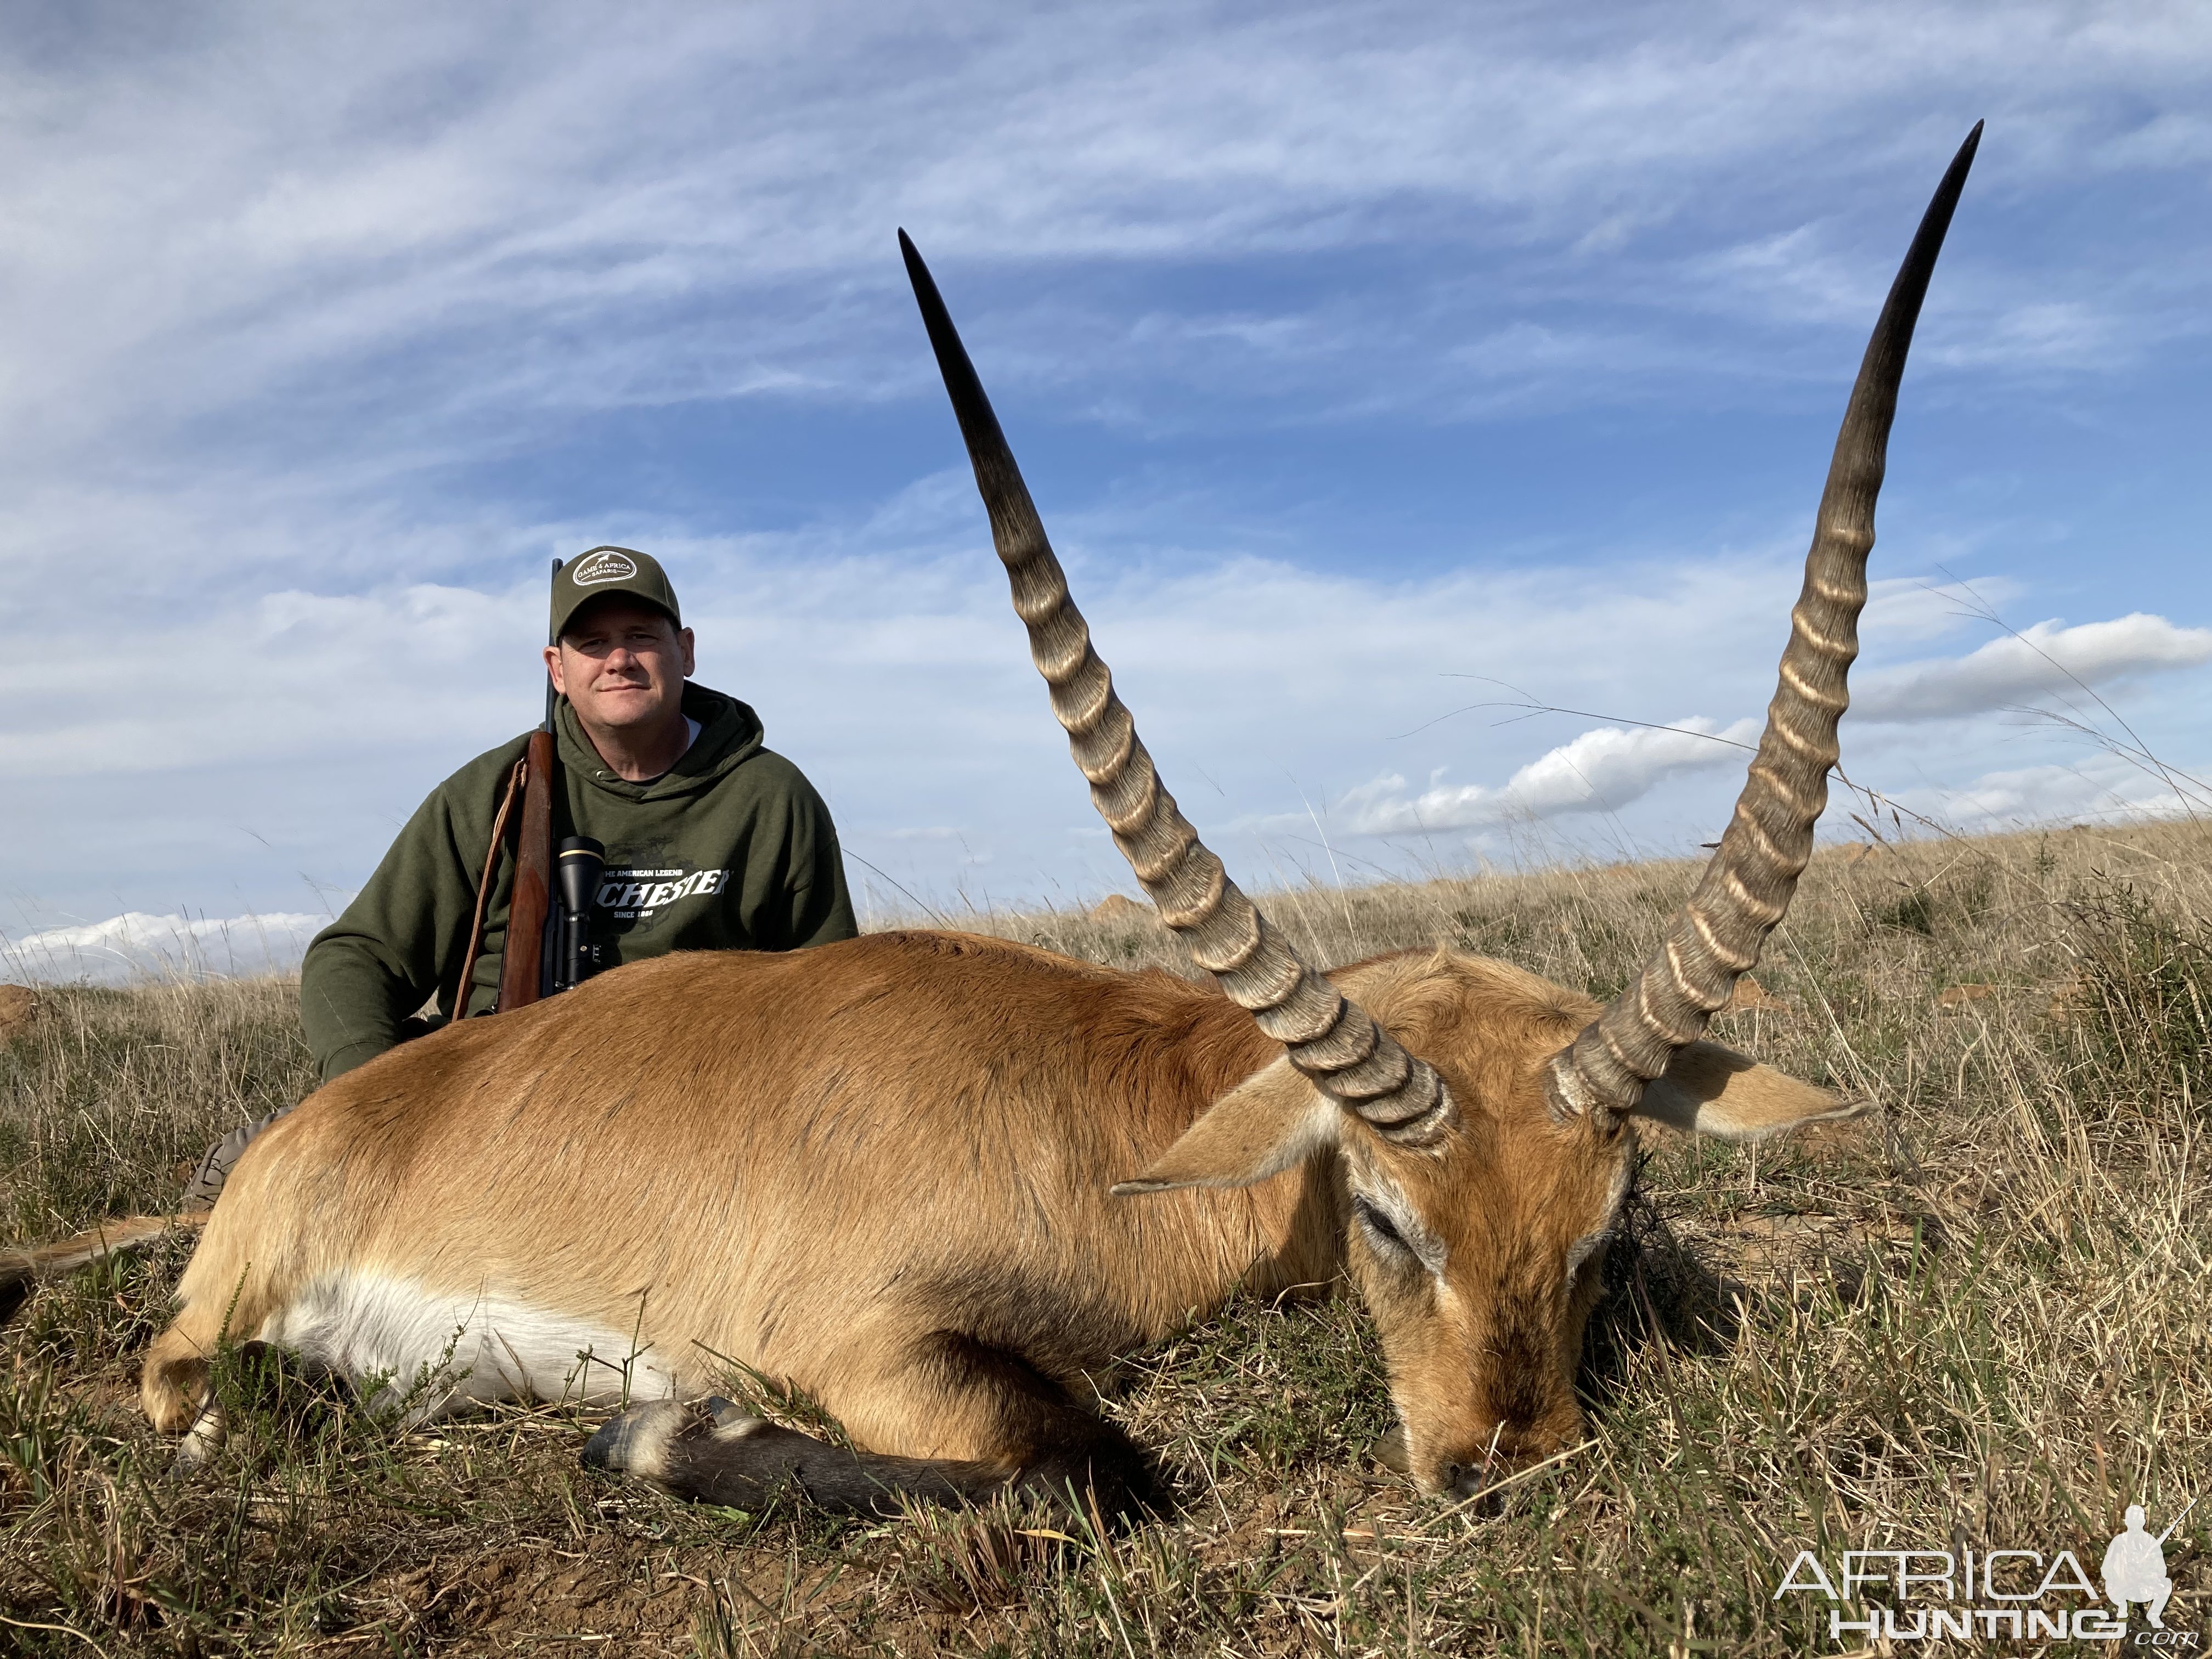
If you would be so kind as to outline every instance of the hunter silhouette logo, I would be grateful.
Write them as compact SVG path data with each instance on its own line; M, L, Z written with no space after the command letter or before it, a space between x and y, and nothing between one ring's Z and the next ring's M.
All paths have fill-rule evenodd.
M577 586L590 586L632 578L639 573L634 559L613 550L604 550L587 556L579 561L570 572L571 580Z
M2197 1500L2192 1499L2173 1522L2154 1538L2145 1531L2145 1511L2141 1505L2130 1505L2124 1513L2125 1530L2112 1539L2102 1559L2101 1573L2107 1599L2113 1604L2120 1619L2126 1620L2130 1602L2143 1602L2152 1628L2164 1630L2162 1614L2172 1589L2172 1581L2166 1574L2163 1545Z
M1797 1552L1771 1599L1808 1591L1826 1598L1830 1638L1889 1644L1956 1638L2115 1641L2127 1639L2131 1605L2142 1604L2149 1623L2129 1644L2167 1653L2200 1651L2197 1632L2167 1630L2162 1616L2172 1591L2163 1547L2197 1502L2193 1499L2162 1533L2148 1534L2142 1505L2130 1505L2124 1513L2125 1528L2108 1546L2100 1562L2103 1597L2072 1551L2062 1549L2054 1555L2016 1547L1962 1551L1897 1548L1844 1552L1834 1576L1810 1549ZM1843 1603L1860 1601L1870 1588L1887 1592L1891 1604L1866 1599L1864 1618L1850 1618Z

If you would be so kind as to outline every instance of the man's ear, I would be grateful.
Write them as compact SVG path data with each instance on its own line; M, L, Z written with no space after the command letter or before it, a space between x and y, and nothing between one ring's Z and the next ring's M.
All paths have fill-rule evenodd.
M1868 1103L1848 1099L1795 1079L1713 1042L1696 1042L1680 1050L1660 1078L1648 1085L1633 1116L1735 1141L1752 1141L1808 1123L1851 1117L1864 1110Z
M1217 1100L1168 1151L1141 1175L1111 1188L1116 1196L1197 1187L1231 1188L1248 1187L1295 1166L1339 1143L1343 1112L1293 1068L1285 1056L1261 1069Z

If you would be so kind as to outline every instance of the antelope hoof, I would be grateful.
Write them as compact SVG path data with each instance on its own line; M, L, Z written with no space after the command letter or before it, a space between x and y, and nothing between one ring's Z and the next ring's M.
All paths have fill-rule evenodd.
M219 1407L211 1400L204 1408L179 1443L170 1466L173 1475L187 1476L210 1465L226 1441L226 1430Z
M684 1407L672 1401L657 1401L634 1405L610 1419L589 1437L580 1455L584 1466L612 1473L629 1473L657 1479L665 1468L667 1447L689 1423L690 1413Z
M672 1473L671 1450L679 1443L706 1437L737 1439L768 1425L726 1398L712 1397L689 1406L665 1400L637 1404L615 1416L592 1436L581 1451L584 1466L612 1473L626 1473L658 1481L668 1481Z

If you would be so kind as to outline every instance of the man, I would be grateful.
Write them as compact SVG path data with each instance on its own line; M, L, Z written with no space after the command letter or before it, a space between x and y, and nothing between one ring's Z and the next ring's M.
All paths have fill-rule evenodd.
M761 720L747 704L690 683L695 641L658 562L633 550L601 546L566 564L555 578L546 668L557 696L554 724L560 771L553 803L555 838L586 835L604 844L607 861L591 920L599 970L679 949L791 950L854 937L857 932L834 827L825 805L796 766L763 746ZM499 859L474 960L466 957L494 828L511 773L529 741L526 733L473 760L431 793L347 910L309 945L301 971L302 1026L325 1083L451 1018L489 1012L496 995L514 867L511 855ZM267 1119L216 1143L188 1188L187 1200L211 1202L230 1166ZM434 998L435 1017L416 1017Z

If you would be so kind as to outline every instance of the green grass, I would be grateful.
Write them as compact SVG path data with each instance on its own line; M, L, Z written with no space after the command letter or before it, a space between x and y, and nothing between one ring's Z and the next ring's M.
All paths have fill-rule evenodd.
M1369 1455L1390 1419L1376 1348L1356 1301L1237 1305L1125 1365L1106 1407L1157 1458L1176 1501L1161 1518L1111 1537L1006 1511L842 1521L786 1504L755 1514L686 1506L577 1466L586 1419L549 1407L406 1433L250 1353L226 1356L220 1379L237 1426L211 1468L179 1478L134 1409L136 1357L161 1322L184 1244L109 1263L39 1291L0 1341L0 1651L42 1655L527 1653L1091 1655L1835 1653L1817 1600L1771 1595L1798 1547L2070 1547L2092 1567L2131 1500L2164 1526L2212 1468L2212 1225L2203 1153L2212 1039L2212 836L2177 827L1908 847L1817 862L1759 978L1780 1006L1725 1017L1723 1039L1878 1103L1869 1118L1753 1151L1652 1138L1626 1246L1613 1253L1582 1373L1592 1443L1513 1485L1492 1513L1423 1499ZM52 993L43 1019L0 1050L0 1238L27 1242L174 1199L178 1167L216 1134L305 1091L289 986L276 981ZM1492 953L1601 992L1622 984L1694 870L1651 866L1268 896L1269 912L1324 960L1431 942ZM1150 921L1062 914L971 918L972 924L1122 964L1170 963L1169 941ZM2174 1629L2204 1630L2207 1504L2167 1542ZM762 1403L804 1427L808 1402L770 1395Z

